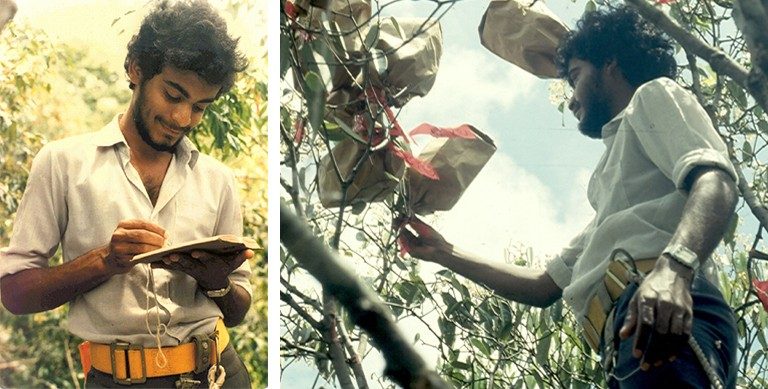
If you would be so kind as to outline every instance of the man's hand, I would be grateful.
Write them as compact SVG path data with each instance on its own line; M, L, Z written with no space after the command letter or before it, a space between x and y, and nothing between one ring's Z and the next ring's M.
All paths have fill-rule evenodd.
M194 278L202 289L207 290L213 290L226 288L229 282L227 277L243 263L254 256L254 251L247 249L240 252L229 255L223 256L216 255L205 251L195 250L188 254L178 253L171 254L160 262L153 263L153 267L159 267L168 269L181 271L189 275Z
M165 240L165 230L160 226L145 220L136 219L122 220L113 233L109 244L106 248L107 252L105 259L105 263L110 269L116 273L124 273L129 271L134 265L130 260L136 255L141 254L164 247Z
M445 240L443 236L433 228L416 217L408 219L395 221L401 227L398 241L402 249L414 257L433 262L439 262L440 258L452 252L453 246ZM410 226L418 235L418 237L405 227Z
M647 370L653 366L660 366L665 361L673 361L681 348L685 346L691 334L693 317L690 289L693 278L693 271L662 254L654 269L644 280L630 301L624 323L619 333L622 340L634 335L633 354L635 358L642 358L641 369Z

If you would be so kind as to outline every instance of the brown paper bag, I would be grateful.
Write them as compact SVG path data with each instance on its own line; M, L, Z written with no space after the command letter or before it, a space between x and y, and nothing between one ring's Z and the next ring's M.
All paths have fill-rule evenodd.
M406 175L409 197L409 203L414 213L423 215L449 210L455 205L466 189L495 152L496 147L492 139L474 127L468 126L476 136L476 139L452 138L434 138L425 147L417 157L421 160L430 163L437 172L439 180L430 179L409 169Z
M350 205L361 202L369 203L382 200L386 195L391 193L398 184L405 171L405 163L400 159L393 156L386 147L385 148L368 154L354 178L352 183L348 189L345 205ZM340 206L342 198L341 182L336 174L330 155L324 155L318 167L318 191L321 204L327 208ZM345 139L332 148L332 152L343 178L347 177L353 169L363 154L364 146L351 139Z
M558 74L555 62L556 52L559 44L570 29L540 1L532 7L527 6L532 2L528 0L493 0L489 5L482 19L478 29L482 45L498 56L541 78L557 78Z
M425 30L419 31L427 19L417 18L390 18L383 19L379 26L379 39L375 47L385 53L388 65L385 74L379 78L375 69L371 69L374 85L379 85L386 90L391 97L397 95L395 106L400 107L416 96L424 97L431 89L436 78L442 52L442 29L438 23L424 25Z
M436 23L423 31L419 31L426 19L414 18L394 18L390 17L382 20L377 26L379 35L373 51L386 57L386 71L380 76L374 65L375 59L369 63L368 74L373 85L386 91L387 95L394 98L392 105L400 108L415 96L423 97L430 91L436 78L442 51L442 31L440 25ZM360 68L353 68L354 82L345 69L342 76L334 78L333 88L330 92L328 102L332 106L325 119L332 121L334 117L350 126L351 119L357 109L364 106L354 103L363 97L363 91L360 87L364 82ZM349 57L361 58L368 54L353 51L348 53ZM364 38L373 26L370 24L362 34ZM361 50L362 42L356 42L356 50Z

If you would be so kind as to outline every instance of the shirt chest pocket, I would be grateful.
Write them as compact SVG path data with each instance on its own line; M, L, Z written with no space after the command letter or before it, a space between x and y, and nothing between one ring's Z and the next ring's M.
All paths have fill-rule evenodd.
M174 241L173 244L178 244L192 240L200 239L210 237L215 234L217 222L217 214L215 206L202 197L195 199L190 196L182 196L175 202L174 211L172 236Z

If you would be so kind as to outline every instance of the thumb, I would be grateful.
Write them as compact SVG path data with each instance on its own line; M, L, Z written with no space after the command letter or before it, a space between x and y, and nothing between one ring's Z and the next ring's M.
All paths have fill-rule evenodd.
M417 239L414 234L407 230L406 228L401 229L397 239L397 241L400 247L400 255L403 256L411 251L412 243Z

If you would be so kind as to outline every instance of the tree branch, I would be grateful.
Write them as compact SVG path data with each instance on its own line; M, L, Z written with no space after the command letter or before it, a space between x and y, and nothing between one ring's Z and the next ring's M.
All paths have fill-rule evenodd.
M352 272L345 268L328 247L315 237L302 221L283 204L280 206L280 230L281 242L303 267L320 282L328 293L334 295L347 310L355 323L368 333L385 358L387 364L384 374L400 385L407 388L448 388L447 384L428 368L423 360L400 332L390 314L375 295L361 284Z
M331 294L326 292L324 287L323 298L323 328L321 332L329 348L329 354L341 387L346 388L355 389L351 379L351 373L347 364L346 356L342 347L337 330L338 311L335 300ZM281 203L281 215L283 205ZM282 230L282 220L281 222L281 232Z
M766 20L768 20L768 13L766 9L766 3L759 0L736 0L734 3L734 17L739 28L743 33L750 52L753 65L757 66L764 74L768 74L768 28L766 28Z
M626 0L626 2L635 6L641 16L665 32L679 43L687 52L695 54L708 62L714 71L730 78L749 92L766 113L768 111L768 79L754 68L749 72L742 66L731 59L718 48L709 45L699 38L684 29L668 16L645 0ZM740 191L751 211L762 225L768 226L768 211L751 188L739 166L734 162L739 180L738 186ZM728 149L733 161L733 149Z
M710 45L683 28L667 15L646 0L626 0L626 2L636 7L641 16L665 32L685 49L707 61L715 72L726 75L749 92L755 99L765 112L768 112L768 81L765 76L757 72L748 70L730 58L719 48Z

